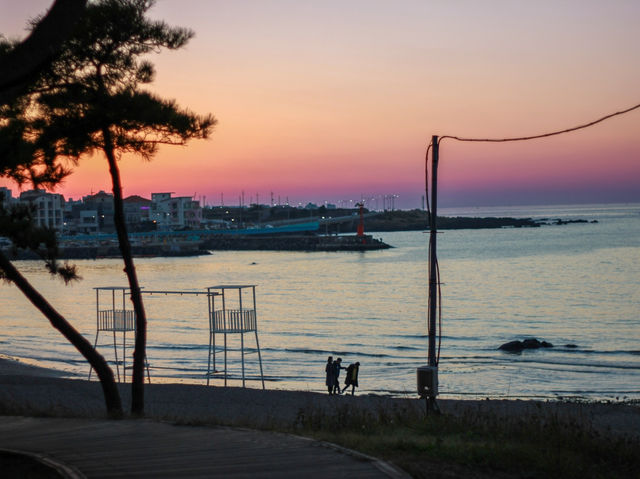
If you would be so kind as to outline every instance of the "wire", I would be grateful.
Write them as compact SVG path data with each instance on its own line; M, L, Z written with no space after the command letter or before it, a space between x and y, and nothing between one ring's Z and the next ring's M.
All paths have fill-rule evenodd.
M440 274L439 263L436 257L437 285L438 283L438 331L437 329L438 337L438 345L436 359L436 366L438 366L440 358L441 345L442 339L442 298L441 289Z
M432 142L430 142L426 151L425 158L425 195L427 211L428 226L430 229L431 223L431 214L429 198L429 172L428 167L429 161L429 152L432 146Z
M572 132L578 130L587 128L619 115L625 114L640 108L640 104L602 117L588 123L565 129L536 135L519 137L505 138L468 138L449 135L441 136L438 140L438 146L443 139L452 139L465 142L506 142L525 141L544 138ZM438 308L438 327L436 328L438 335L438 342L437 353L435 362L437 367L440 357L442 334L442 301L441 286L439 264L435 257L436 276L435 280L438 286L437 298L432 298L429 294L428 306L428 310L431 311L431 302L435 300ZM429 173L428 166L429 152L433 145L432 141L428 146L425 156L425 185L428 219L429 226L430 228L432 219L429 201ZM429 241L428 256L431 260L431 241ZM427 319L427 326L428 334L431 335L430 324Z
M446 135L439 138L438 143L444 139L453 139L458 141L471 142L505 142L524 141L549 137L571 132L578 130L587 128L614 117L625 114L640 108L640 103L634 106L621 111L609 114L591 122L570 128L565 129L531 136L516 137L508 138L468 138L449 135Z

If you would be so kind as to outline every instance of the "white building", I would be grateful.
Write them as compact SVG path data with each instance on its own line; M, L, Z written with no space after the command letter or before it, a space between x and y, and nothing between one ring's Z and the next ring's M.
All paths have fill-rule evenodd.
M99 232L99 215L97 210L80 210L79 213L79 218L77 221L76 228L80 233L85 234L95 234Z
M202 210L198 201L194 200L190 197L171 197L172 193L151 193L151 207L149 219L156 222L159 229L200 229L202 220Z
M26 191L21 193L19 198L20 202L34 205L33 219L36 225L43 227L47 227L62 231L64 214L64 198L61 194L49 193L39 188L34 190Z

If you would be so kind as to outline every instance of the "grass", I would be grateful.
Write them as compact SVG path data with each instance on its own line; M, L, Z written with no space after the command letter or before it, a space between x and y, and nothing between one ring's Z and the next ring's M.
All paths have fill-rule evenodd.
M256 428L305 436L339 445L391 462L414 477L434 479L440 477L505 478L515 477L522 478L640 478L640 439L603 436L594 428L590 417L576 417L568 419L542 412L519 417L507 417L474 410L461 416L441 415L426 415L421 410L389 406L375 410L358 407L357 403L337 403L332 409L307 407L300 409L294 421L288 424L274 418L256 425L245 419L231 423L211 418L205 421L175 417L160 418L171 422L192 425L220 425ZM21 407L0 407L0 415L35 415L28 404ZM36 416L71 417L70 411L52 408Z
M416 478L452 477L601 478L621 478L640 477L640 445L637 439L603 437L586 423L565 422L556 417L541 419L534 416L512 419L488 415L468 414L462 417L439 415L424 416L416 412L398 411L380 411L372 413L343 405L333 414L329 415L322 411L301 411L291 432L338 444L392 462Z

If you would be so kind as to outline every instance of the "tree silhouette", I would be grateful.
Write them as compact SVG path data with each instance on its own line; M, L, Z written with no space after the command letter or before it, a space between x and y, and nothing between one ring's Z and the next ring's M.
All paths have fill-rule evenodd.
M22 183L29 179L35 184L55 185L68 173L63 169L47 163L43 150L33 137L27 139L24 118L19 118L23 109L15 107L25 104L17 98L31 85L38 74L55 57L58 48L82 13L86 4L84 0L61 1L57 0L44 19L36 25L31 35L22 43L13 45L6 41L0 41L0 176L10 176ZM108 415L112 417L121 417L123 412L120 396L114 380L113 372L104 359L86 339L38 292L15 267L4 253L0 250L0 279L15 284L63 336L71 342L96 371L101 383ZM23 205L5 206L0 196L0 235L11 238L14 248L30 249L40 256L51 274L60 276L66 283L79 278L74 266L60 265L57 259L58 251L55 231L34 225L30 207Z
M16 285L21 291L44 316L48 318L53 327L57 329L80 352L96 371L101 383L108 415L112 417L121 417L123 412L119 392L116 385L113 372L104 358L96 350L87 339L78 332L28 281L15 267L0 249L0 279L10 282ZM4 206L0 197L0 235L10 238L15 248L28 249L38 254L44 261L49 272L60 277L67 283L73 280L79 279L75 267L67 264L62 265L57 261L58 251L55 231L51 229L34 225L30 207L26 205Z
M193 138L207 138L216 122L212 115L200 116L179 108L174 101L162 99L140 87L153 81L154 66L143 58L164 48L173 50L183 47L194 34L190 30L172 27L161 21L151 21L144 16L154 2L149 0L101 0L88 3L85 14L74 33L63 45L61 53L41 75L19 104L26 138L37 138L37 143L45 146L39 168L35 169L36 176L48 173L54 177L67 175L69 160L73 164L98 152L103 153L108 163L114 197L114 221L137 322L133 364L131 413L138 415L144 414L144 366L146 343L146 316L125 223L122 190L118 161L124 154L135 154L149 161L158 150L159 145L183 145ZM35 168L12 168L13 177L19 181L33 175Z
M0 104L10 102L23 91L33 82L37 75L58 53L63 42L67 39L84 12L87 0L56 0L46 15L39 21L27 39L13 47L9 53L0 56Z

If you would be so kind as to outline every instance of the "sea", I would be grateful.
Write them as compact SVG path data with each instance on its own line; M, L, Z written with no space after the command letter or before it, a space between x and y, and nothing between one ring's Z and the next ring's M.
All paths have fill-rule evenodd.
M442 317L439 329L439 396L447 398L520 398L590 400L640 400L640 204L502 207L440 209L439 214L450 216L500 216L587 221L543 227L441 231L437 236L442 302ZM416 397L416 368L427 363L428 232L372 233L394 247L388 250L359 252L214 251L209 256L135 259L141 286L148 291L172 291L143 295L148 318L147 357L151 382L225 385L223 335L216 336L216 372L207 377L210 341L207 296L177 293L202 292L214 285L256 285L257 333L227 334L227 386L241 386L244 356L244 386L266 389L325 391L325 364L328 356L341 357L343 365L360 362L359 393ZM82 280L67 286L47 273L40 262L22 261L15 264L62 315L106 356L123 381L131 378L132 337L96 332L97 287L127 286L122 261L117 259L75 260ZM0 355L61 371L70 378L88 378L89 367L81 356L24 297L15 286L4 283L0 285ZM508 353L498 349L502 343L528 338L550 342L554 347ZM100 305L122 304L122 297L107 291ZM244 301L245 306L253 301L251 294Z

